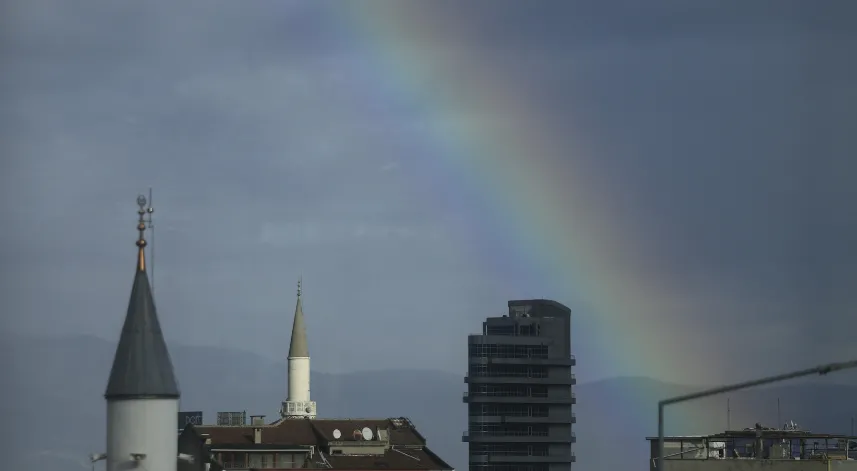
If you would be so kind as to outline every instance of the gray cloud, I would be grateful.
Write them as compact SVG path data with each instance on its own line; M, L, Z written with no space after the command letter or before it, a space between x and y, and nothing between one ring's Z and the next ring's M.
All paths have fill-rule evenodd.
M406 157L438 158L437 150L412 148L427 135L418 99L379 100L362 94L369 55L337 2L149 2L145 4L40 0L7 3L0 32L2 165L0 214L8 230L0 232L0 293L16 316L8 326L16 329L85 332L113 338L118 330L130 285L135 192L155 186L158 301L166 327L176 340L192 343L224 343L276 357L284 354L297 275L304 274L315 364L324 371L365 367L355 348L378 360L374 366L433 367L461 371L465 333L478 330L481 317L501 312L507 298L546 295L501 240L473 231L481 206L471 192L451 187L454 176L413 175ZM564 153L582 139L590 151L586 161L612 190L614 215L634 231L618 239L635 244L614 247L636 277L660 277L676 302L659 320L697 317L700 332L682 332L683 341L801 362L857 353L852 346L855 268L854 161L857 66L847 58L857 45L855 6L849 2L721 2L701 4L664 0L641 7L634 2L548 2L524 6L518 2L441 2L397 7L397 19L423 25L400 39L442 59L452 47L526 92ZM461 67L414 78L415 88L447 91L460 99L443 122L479 115L468 68ZM574 336L580 358L594 358L604 348L590 340L598 300L555 293L581 313ZM721 363L737 365L715 373L728 379L760 370L764 363L724 351ZM711 381L711 373L688 368L673 379L687 383ZM581 362L580 378L630 372L595 370L599 362ZM791 353L796 343L816 352L802 359Z

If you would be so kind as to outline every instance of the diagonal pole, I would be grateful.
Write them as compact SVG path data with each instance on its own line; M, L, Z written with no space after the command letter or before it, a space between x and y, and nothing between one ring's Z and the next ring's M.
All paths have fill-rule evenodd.
M816 374L825 375L829 373L857 367L857 360L847 361L848 362L833 363L799 371L728 385L670 398L659 401L658 406L658 446L657 469L663 471L664 445L664 410L665 406L724 393L787 380Z

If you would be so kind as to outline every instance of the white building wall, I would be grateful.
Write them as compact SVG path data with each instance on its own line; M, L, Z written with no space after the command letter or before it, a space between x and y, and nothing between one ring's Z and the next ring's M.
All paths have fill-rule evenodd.
M176 419L178 412L178 401L174 399L130 399L126 400L109 400L107 406L107 448L106 471L123 471L131 469L137 469L164 471L176 471L177 467L178 447ZM147 455L139 467L135 468L131 456L133 452Z
M292 402L305 402L310 400L310 358L296 358L290 357L288 360L288 394L287 401Z

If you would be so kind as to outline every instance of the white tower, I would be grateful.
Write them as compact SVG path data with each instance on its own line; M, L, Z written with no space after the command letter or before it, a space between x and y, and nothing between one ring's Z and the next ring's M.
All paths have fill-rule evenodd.
M116 352L105 395L107 403L107 434L106 471L137 469L165 471L176 471L178 457L176 424L180 394L175 377L174 371L158 319L145 264L144 250L146 243L144 232L146 225L143 221L145 198L141 196L137 200L140 206L139 217L138 261L128 309Z
M283 419L309 418L316 418L316 403L310 399L310 357L308 349L301 296L302 292L302 282L298 280L297 301L292 329L290 347L288 355L288 379L287 398L282 404L280 412Z

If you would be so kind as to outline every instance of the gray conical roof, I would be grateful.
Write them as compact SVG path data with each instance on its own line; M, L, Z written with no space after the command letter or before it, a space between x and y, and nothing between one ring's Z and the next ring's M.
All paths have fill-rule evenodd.
M158 319L149 281L146 273L142 246L141 248L129 304L119 343L117 347L105 395L107 399L152 398L178 398L180 394L173 367Z
M293 324L289 352L288 357L300 358L303 357L309 357L308 345L307 340L305 324L300 291L299 290L298 295Z

